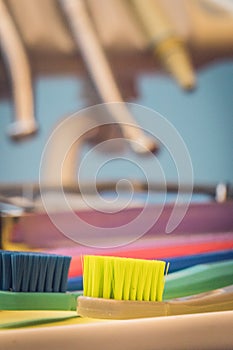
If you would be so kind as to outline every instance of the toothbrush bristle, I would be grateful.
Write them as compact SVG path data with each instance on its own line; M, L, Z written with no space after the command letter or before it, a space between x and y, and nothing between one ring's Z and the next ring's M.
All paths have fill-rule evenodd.
M84 283L84 296L99 298L121 300L133 300L156 301L161 301L164 288L164 276L166 263L162 261L152 260L147 260L102 256L84 256L84 263L83 279Z
M68 273L71 257L67 256L54 255L50 254L26 252L0 251L0 290L18 292L66 292Z

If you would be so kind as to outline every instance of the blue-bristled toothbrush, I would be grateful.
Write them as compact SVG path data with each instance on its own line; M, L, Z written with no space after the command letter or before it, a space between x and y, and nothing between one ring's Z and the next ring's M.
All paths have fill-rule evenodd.
M67 256L40 253L5 251L0 251L0 310L76 310L77 304L77 298L80 293L66 293L67 280L71 257Z

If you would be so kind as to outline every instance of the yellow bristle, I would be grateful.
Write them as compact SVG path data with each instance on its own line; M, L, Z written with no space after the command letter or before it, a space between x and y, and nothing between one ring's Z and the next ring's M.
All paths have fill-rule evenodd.
M118 300L122 300L123 291L124 287L125 273L125 264L124 260L114 260L113 263L113 282L114 280L113 289L113 299Z
M146 265L145 263L144 270L145 270L144 275L144 283L143 298L142 300L146 301L150 301L150 292L152 283L157 283L156 281L152 281L152 273L154 266L156 263L153 261L148 261Z
M131 263L130 263L125 270L125 278L124 285L123 296L123 300L130 300L131 283L132 279L134 265Z
M95 297L100 298L121 300L160 301L161 302L164 288L164 274L166 263L162 261L125 258L100 256L84 256L84 269L83 273L84 287L84 296Z
M108 261L104 260L104 264L103 279L103 292L102 297L106 299L110 299L112 296L112 288L113 278L113 274L112 263L111 265Z
M164 286L164 271L165 265L162 272L162 270L160 266L159 270L157 289L157 296L156 300L158 301L162 301ZM161 262L160 263L161 265Z
M152 275L151 279L152 281L156 281L156 283L152 282L151 284L150 291L150 300L152 301L156 301L157 295L157 288L159 272L159 267L158 263L159 265L158 261L157 264L152 267Z

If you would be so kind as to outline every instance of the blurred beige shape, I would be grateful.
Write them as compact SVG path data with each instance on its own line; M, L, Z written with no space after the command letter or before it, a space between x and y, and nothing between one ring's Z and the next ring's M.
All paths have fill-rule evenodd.
M164 69L156 62L150 61L150 55L156 54L164 64L167 69L184 89L189 89L194 85L195 80L191 62L187 53L189 51L196 66L223 56L233 56L233 15L229 5L229 0L220 1L216 0L144 0L60 0L0 0L0 21L1 49L7 65L9 65L16 113L16 121L11 129L11 136L18 139L36 132L31 77L31 70L28 57L32 59L30 63L34 65L34 60L42 66L46 64L52 68L59 57L70 57L77 62L81 58L85 63L100 102L122 102L121 114L116 114L109 103L109 116L112 121L121 124L120 131L123 136L132 140L140 140L142 147L138 147L135 151L143 154L146 147L149 151L155 151L158 147L156 141L143 134L140 128L131 128L127 123L137 125L133 117L124 105L124 99L118 85L124 74L116 78L112 64L112 57L123 57L119 68L125 72L130 71L131 78L134 82L142 70L148 70ZM67 158L67 173L71 168L80 144L72 147L73 151ZM105 127L92 137L94 142L108 137L109 134ZM138 57L142 60L141 66L136 64ZM63 132L69 139L69 131ZM107 134L100 137L101 131Z
M37 129L36 122L34 118L34 104L32 88L30 66L27 55L20 37L19 34L3 0L0 0L0 46L2 50L11 75L13 90L13 96L15 104L15 120L11 125L9 129L9 133L12 138L19 139L35 133Z

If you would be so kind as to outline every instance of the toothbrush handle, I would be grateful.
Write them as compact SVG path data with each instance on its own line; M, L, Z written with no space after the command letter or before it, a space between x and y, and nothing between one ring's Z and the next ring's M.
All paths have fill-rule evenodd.
M109 319L131 319L153 317L169 316L189 314L202 313L233 310L233 286L222 289L218 289L207 293L203 293L189 297L181 298L163 302L143 301L119 300L87 297L83 296L78 297L78 306L77 311L80 316L85 317Z
M222 311L233 310L233 286L215 290L205 293L198 294L194 296L176 299L168 302L168 315L175 315L188 314L208 312L213 312Z

